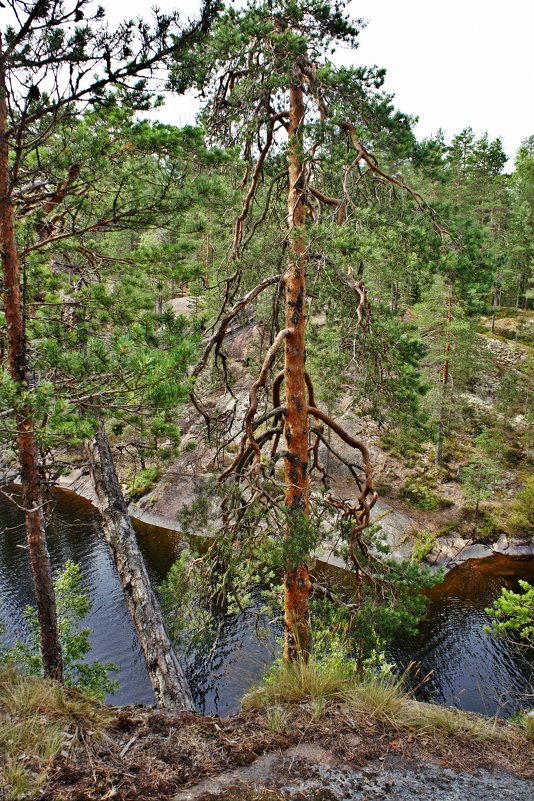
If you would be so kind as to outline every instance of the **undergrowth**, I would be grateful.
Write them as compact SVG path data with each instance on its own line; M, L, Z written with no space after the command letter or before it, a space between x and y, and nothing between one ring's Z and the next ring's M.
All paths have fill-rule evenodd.
M329 709L340 707L348 714L355 718L373 719L390 725L433 734L453 735L481 740L501 740L516 736L533 739L534 719L524 716L520 724L505 724L499 720L435 704L416 701L406 689L404 679L390 675L380 675L369 672L362 674L339 668L339 664L334 660L310 658L309 663L299 662L289 665L278 663L269 672L263 684L250 690L244 698L242 703L244 710L255 709L264 711L270 729L278 730L284 719L284 709L293 704L307 702L313 717L319 717Z
M18 801L36 796L45 783L51 763L61 750L69 750L75 747L84 730L90 730L94 733L112 719L112 712L98 702L89 700L76 690L64 688L57 683L36 676L22 676L13 668L8 666L0 669L0 797L10 801Z
M401 497L414 507L426 511L430 511L447 508L453 505L451 500L440 495L435 492L436 481L435 477L428 474L422 474L424 475L407 478L400 492Z

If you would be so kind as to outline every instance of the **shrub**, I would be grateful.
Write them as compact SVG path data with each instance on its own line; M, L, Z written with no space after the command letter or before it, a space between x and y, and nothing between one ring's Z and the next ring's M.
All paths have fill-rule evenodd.
M159 478L160 472L158 467L150 467L136 473L131 481L127 484L127 492L130 500L134 501L138 500L148 493Z
M519 580L522 593L517 593L509 589L503 588L500 595L486 611L492 619L491 626L484 629L499 637L506 637L512 632L516 632L521 642L530 649L534 650L534 586L523 580Z
M59 637L62 646L64 679L68 686L76 687L91 699L102 699L108 693L116 689L117 683L109 678L109 673L117 671L115 664L98 662L88 663L84 660L91 648L89 641L90 629L80 628L79 624L89 613L92 607L88 590L83 584L80 566L68 560L64 568L54 577L54 588L57 606ZM39 642L39 634L37 614L33 607L29 606L25 608L25 617L29 626L30 634L28 642L18 642L10 649L0 643L0 663L16 666L22 674L30 676L39 676L43 673ZM0 630L0 636L5 633Z
M523 487L517 494L513 504L510 522L514 529L518 529L530 533L534 536L534 476L530 476L525 482Z
M414 537L414 543L410 559L414 562L418 563L424 560L432 550L435 540L435 535L425 530L419 530L415 529L412 533Z
M478 530L478 535L480 540L493 541L499 530L499 524L495 516L485 510L480 517L480 524Z
M419 509L427 511L450 507L453 503L448 499L440 496L433 491L433 481L425 474L421 476L408 478L405 482L400 492L401 496L413 506Z

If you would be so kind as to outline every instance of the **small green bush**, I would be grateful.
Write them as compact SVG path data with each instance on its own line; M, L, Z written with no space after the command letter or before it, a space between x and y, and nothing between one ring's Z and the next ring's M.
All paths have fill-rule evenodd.
M525 482L523 487L517 494L513 504L510 522L514 530L521 530L534 535L534 476L530 476Z
M419 563L425 559L432 550L435 540L435 535L432 533L425 530L416 530L412 532L414 537L414 543L410 557L411 561Z
M478 535L479 539L484 539L488 541L493 541L495 538L499 530L499 524L495 516L487 511L483 511L481 515L481 521L478 530Z
M158 479L160 474L159 468L155 467L150 467L136 473L131 481L127 485L127 489L128 497L133 501L139 500L150 491Z
M407 478L400 492L402 498L408 501L413 507L426 511L431 511L452 506L452 502L448 499L441 496L434 492L433 487L433 480L425 475Z
M485 627L486 631L497 637L507 637L512 632L516 632L521 642L529 649L534 651L534 586L523 580L518 580L522 592L518 593L506 588L502 588L501 595L494 602L492 607L486 609L486 613L492 618L491 627Z
M87 628L80 628L80 622L90 613L92 606L87 588L83 583L80 566L68 560L64 568L54 578L54 589L56 598L59 636L62 650L64 679L67 686L76 687L88 697L97 700L103 699L106 694L116 689L118 683L110 679L109 674L118 671L112 662L104 663L98 662L86 663L85 658L91 649L89 638L91 630ZM30 630L30 636L28 642L18 642L10 649L0 641L0 665L14 666L25 676L41 676L43 672L42 659L39 644L39 630L37 612L32 606L27 606L24 613ZM0 629L0 637L5 633Z

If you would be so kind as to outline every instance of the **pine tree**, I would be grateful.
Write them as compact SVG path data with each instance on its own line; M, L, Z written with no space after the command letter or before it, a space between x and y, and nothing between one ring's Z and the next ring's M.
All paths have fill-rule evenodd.
M21 277L21 252L17 236L21 219L29 208L40 207L42 216L39 226L30 233L33 242L23 250L22 267L27 252L77 234L76 217L70 230L64 232L65 217L55 215L58 205L73 191L79 172L78 164L71 164L64 180L38 181L39 151L55 133L58 123L78 114L83 104L106 103L109 89L116 87L125 99L144 107L149 101L149 84L155 68L182 47L190 46L205 29L213 11L213 4L207 0L199 22L182 28L177 16L156 15L154 28L141 21L125 23L112 33L102 24L103 12L99 7L91 16L90 4L84 0L66 3L61 0L13 0L9 3L14 13L14 24L6 27L0 37L0 243L2 251L4 306L6 321L7 358L12 387L29 554L35 587L44 673L61 680L62 666L53 589L44 530L44 498L32 392L33 377L29 368L26 337L27 301L25 284Z
M269 288L279 285L283 292L286 316L282 327L274 334L250 394L241 442L232 464L223 472L221 480L232 485L224 507L226 532L254 526L250 516L264 507L266 519L281 512L285 520L284 571L285 659L307 658L309 646L308 603L311 584L306 560L317 534L310 520L310 473L323 471L317 457L319 444L330 446L324 431L328 428L361 457L361 463L350 461L349 468L357 486L357 501L353 504L328 494L325 502L353 523L348 548L360 588L365 570L356 555L376 497L367 449L316 405L312 379L306 368L307 277L313 269L319 277L326 266L342 291L353 296L361 327L369 326L369 307L365 284L349 252L340 264L331 265L323 250L316 254L313 227L324 220L341 225L350 213L352 196L365 176L391 194L404 195L418 208L425 206L421 198L383 170L369 148L381 149L386 143L395 158L407 155L414 144L409 119L392 108L390 97L379 92L385 72L376 68L336 68L327 56L339 43L354 48L362 21L352 23L344 14L344 4L311 0L278 0L252 4L240 13L230 8L220 19L207 46L198 56L206 65L197 84L206 92L206 73L211 79L210 99L201 117L213 142L239 143L245 160L244 199L234 227L232 276L225 281L225 301L213 334L193 375L199 376L213 350L220 358L226 331L237 314ZM245 275L246 248L277 202L282 182L287 188L287 207L281 233L285 269L264 279L239 299L237 295ZM258 404L280 349L284 349L283 367L272 381L272 411L258 417ZM273 484L283 491L283 505L274 500L267 488ZM283 481L276 481L276 463L281 456L284 463ZM272 444L266 468L262 458L262 446ZM209 415L194 394L192 399L210 424ZM260 424L269 421L270 428L260 434ZM265 207L259 202L264 189ZM278 450L283 436L284 450Z

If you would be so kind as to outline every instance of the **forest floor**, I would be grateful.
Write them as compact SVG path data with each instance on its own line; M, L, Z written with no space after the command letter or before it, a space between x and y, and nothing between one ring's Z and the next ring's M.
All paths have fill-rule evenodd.
M111 707L89 700L76 691L37 677L24 677L9 667L0 669L0 800L9 801L38 798L42 801L178 801L359 801L374 799L437 801L531 801L534 788L534 720L527 716L515 723L415 701L398 683L371 678L352 678L309 664L249 693L244 700L244 712L226 719L139 706Z
M434 708L435 722L426 724L402 722L396 710L356 710L340 703L328 703L318 716L313 703L299 703L279 708L280 718L273 718L273 710L251 711L226 719L132 707L113 710L113 717L101 730L87 730L80 721L70 728L70 747L64 748L50 766L47 781L39 796L44 801L148 801L236 799L243 801L345 801L352 799L421 799L425 801L478 801L483 798L487 801L530 801L534 788L534 746L514 725L459 713L457 729L440 707Z

